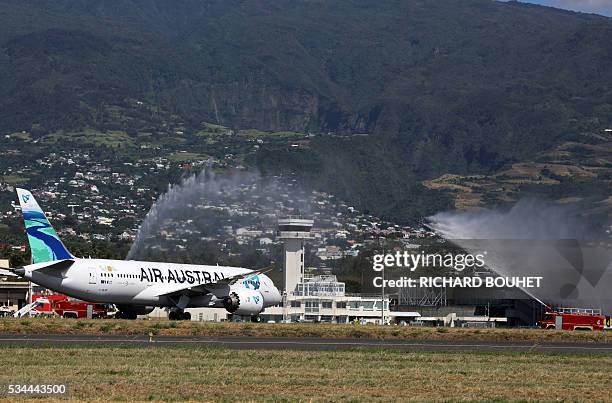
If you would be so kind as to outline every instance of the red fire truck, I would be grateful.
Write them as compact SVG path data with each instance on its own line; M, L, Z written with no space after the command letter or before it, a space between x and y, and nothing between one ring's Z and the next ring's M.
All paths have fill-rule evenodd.
M114 312L113 306L108 304L94 303L70 299L68 296L62 295L46 295L34 294L32 300L35 301L40 298L48 300L49 302L36 308L37 313L51 315L56 314L64 318L88 318L88 309L91 309L92 318L110 318L112 312Z
M597 309L567 308L558 308L554 309L548 309L543 316L543 318L540 322L540 327L544 329L582 330L597 330L612 329L611 324L611 318L602 314L601 310Z

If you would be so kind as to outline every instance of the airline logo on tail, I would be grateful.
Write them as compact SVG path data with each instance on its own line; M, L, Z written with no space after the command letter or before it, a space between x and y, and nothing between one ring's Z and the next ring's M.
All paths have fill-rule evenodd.
M24 189L17 189L17 191L22 211L29 244L32 252L32 258L34 263L50 262L59 260L72 259L74 258L65 247L47 219L44 213L30 192Z

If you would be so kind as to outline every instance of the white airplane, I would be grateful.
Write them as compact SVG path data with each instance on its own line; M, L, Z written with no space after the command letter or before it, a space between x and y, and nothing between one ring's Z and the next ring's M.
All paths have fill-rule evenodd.
M250 270L246 268L150 262L76 258L66 249L33 196L28 190L17 189L31 251L33 264L12 270L15 274L54 291L89 302L112 303L118 308L118 318L135 319L137 315L147 314L157 307L169 308L169 318L173 320L190 319L190 314L184 309L195 307L223 307L231 314L257 316L266 307L281 303L281 294L269 277L262 273L266 270Z

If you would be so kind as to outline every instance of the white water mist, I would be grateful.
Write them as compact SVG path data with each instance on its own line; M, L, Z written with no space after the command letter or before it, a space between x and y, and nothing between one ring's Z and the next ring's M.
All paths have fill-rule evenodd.
M602 236L605 232L596 230L592 224L587 221L586 216L578 207L534 200L522 200L509 209L500 209L471 212L444 212L429 218L432 227L441 235L471 253L486 253L485 261L490 268L502 276L543 276L542 288L524 290L542 301L558 306L569 306L604 309L608 313L612 313L612 240L607 236ZM609 223L599 223L600 228L609 226Z

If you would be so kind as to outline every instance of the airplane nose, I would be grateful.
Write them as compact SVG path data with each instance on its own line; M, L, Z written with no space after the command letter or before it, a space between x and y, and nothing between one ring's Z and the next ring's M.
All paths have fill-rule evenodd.
M268 291L263 294L264 296L265 305L268 306L273 306L281 303L282 299L281 295L279 291L275 286L270 286L272 287L269 287Z

